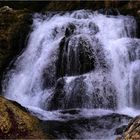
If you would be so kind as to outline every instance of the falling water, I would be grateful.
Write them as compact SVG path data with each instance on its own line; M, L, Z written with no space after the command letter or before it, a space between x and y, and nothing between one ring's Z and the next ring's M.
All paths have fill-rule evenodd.
M82 10L78 11L54 14L53 12L46 15L36 14L33 16L34 21L32 26L33 30L28 41L28 45L22 54L17 59L14 64L14 67L7 73L3 82L3 92L6 98L17 101L18 102L36 114L40 118L44 120L51 119L60 119L62 114L61 110L72 110L70 109L81 110L82 115L91 116L95 115L100 116L113 112L122 114L121 113L129 115L137 113L140 107L140 76L139 72L140 68L140 40L136 38L136 22L134 18L130 16L124 16L120 15L116 16L102 15L97 12ZM63 113L67 119L71 117L71 115L63 112ZM99 138L100 133L97 137L91 136L87 137L87 135L82 137L90 138ZM72 115L72 117L77 117L76 115ZM123 123L127 123L124 120ZM84 132L87 134L88 131Z

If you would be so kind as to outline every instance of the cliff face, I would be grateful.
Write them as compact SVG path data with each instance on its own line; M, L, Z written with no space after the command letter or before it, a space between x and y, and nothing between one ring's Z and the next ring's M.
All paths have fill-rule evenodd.
M7 5L8 6L14 9L18 10L25 9L25 8L30 10L33 11L39 12L42 11L62 11L66 10L70 11L71 10L84 9L88 9L95 10L103 8L103 9L116 8L123 14L127 14L134 15L136 16L140 14L140 3L138 0L136 1L130 1L132 0L126 1L108 0L97 1L97 0L90 1L86 1L80 0L71 1L67 0L69 1L44 1L40 2L34 1L15 1L17 2L11 1L4 1L0 2L0 7Z
M30 26L32 23L32 17L31 13L27 10L13 10L10 8L6 6L0 9L0 81L2 78L3 72L4 72L6 68L9 64L12 59L26 46L26 42L27 36L30 30Z
M125 15L130 14L128 15L139 16L140 14L140 2L138 1L120 1L114 0L110 1L112 0L96 1L97 0L93 1L82 1L78 0L80 1L71 1L65 2L61 1L61 2L59 1L47 3L46 7L44 8L43 6L43 8L48 11L59 10L57 11L62 10L67 10L84 9L88 9L95 10L102 9L107 10L117 8L120 13ZM112 14L114 14L113 12Z

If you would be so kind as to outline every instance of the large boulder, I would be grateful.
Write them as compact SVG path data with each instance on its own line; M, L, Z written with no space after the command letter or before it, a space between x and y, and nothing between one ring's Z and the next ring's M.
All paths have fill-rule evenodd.
M98 67L107 67L105 60L105 56L103 52L103 48L102 48L100 43L99 42L96 38L92 41L93 45L86 36L81 35L79 36L65 37L64 37L60 43L58 58L56 65L56 76L57 78L65 76L69 76L80 75L86 73L95 69ZM66 30L67 32L67 34L70 34L74 31L70 30Z
M33 138L31 139L38 138L47 138L47 135L43 133L39 125L39 120L28 113L25 108L19 105L18 103L10 101L0 96L0 138L3 139L20 139Z
M101 75L98 73L84 75L72 77L67 77L59 78L56 83L56 85L54 89L54 93L50 97L48 101L48 110L68 109L75 108L91 108L89 109L98 108L111 109L115 110L117 107L117 93L116 89L113 84L109 79L107 75L102 72L101 71L102 75Z
M86 114L86 112L83 117L81 112L80 114L80 110L64 110L66 111L61 111L61 113L64 113L64 117L62 114L62 119L64 119L66 120L52 120L44 121L42 122L42 126L45 125L46 127L45 126L46 131L56 139L98 139L96 140L101 139L110 139L110 137L113 139L111 136L113 136L116 131L117 128L118 130L118 126L122 126L122 124L127 124L132 118L126 115L124 115L113 113L107 114L102 116L98 116L86 117L85 118ZM65 116L73 116L77 116L77 117L70 119L67 118L65 119ZM122 132L123 131L122 129L120 133Z
M62 77L66 75L70 75L69 76L73 75L77 75L85 73L91 70L95 67L94 64L95 63L91 49L91 48L88 42L81 38L80 39L75 37L71 39L69 39L65 38L61 41L59 51L60 49L59 53L57 65L57 77ZM78 42L76 41L79 40Z
M81 76L82 77L78 77L75 79L69 84L66 83L66 79L65 78L61 78L57 81L54 93L50 101L48 109L51 110L64 109L77 108L81 108L86 106L85 102L88 102L90 100L88 96L85 94L86 90L86 86L83 80L84 80L85 77Z

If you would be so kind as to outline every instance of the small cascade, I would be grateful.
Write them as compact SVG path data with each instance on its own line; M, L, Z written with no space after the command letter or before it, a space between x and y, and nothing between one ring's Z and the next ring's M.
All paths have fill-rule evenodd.
M57 138L108 138L114 136L116 128L126 124L130 118L124 115L138 114L140 107L140 76L139 72L140 68L140 39L137 38L136 33L137 26L134 17L118 15L114 16L100 14L96 11L81 10L77 11L60 13L50 13L46 15L36 14L33 16L34 22L32 26L33 30L30 35L28 45L22 54L16 60L12 69L5 75L5 79L3 81L3 92L5 97L18 102L29 109L32 113L41 119L48 121L48 117L50 116L52 122L46 122L49 123L51 134L54 128L50 125L58 125L59 127L59 120L64 120L67 122L61 126L63 127L72 123L73 137L72 137L57 130L60 135L54 134ZM101 128L100 123L97 124L98 128L92 125L97 121L98 123L100 119L105 128ZM117 118L112 122L110 113ZM84 129L85 135L79 133ZM54 124L53 120L57 120L58 123ZM79 126L83 119L83 126ZM112 125L111 126L109 131L108 124ZM107 131L112 133L105 135ZM122 121L118 122L116 121L122 119ZM91 132L93 131L97 132L96 134ZM90 117L92 121L90 125ZM118 114L123 114L122 116Z

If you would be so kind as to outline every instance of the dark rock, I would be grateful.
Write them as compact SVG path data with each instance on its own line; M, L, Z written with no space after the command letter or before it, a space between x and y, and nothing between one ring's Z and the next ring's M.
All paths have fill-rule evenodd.
M132 61L139 60L140 58L140 47L139 49L140 41L138 40L132 40L134 41L130 41L127 48L128 48L128 50L129 60Z
M125 128L125 132L121 135L122 136L117 139L119 140L123 140L124 139L128 140L133 139L131 140L136 140L140 139L140 116L138 116L136 117L130 121L129 125L128 123L126 130Z
M50 57L50 62L46 65L46 69L45 67L42 75L43 83L43 89L50 88L54 86L55 86L56 82L56 80L57 80L55 76L56 76L56 66L54 65L56 62L56 53L58 52L54 51L53 52Z
M128 15L139 16L138 11L137 13L138 9L139 11L140 5L139 1L128 1L128 2L121 6L120 4L119 10L121 11L121 15L122 14Z
M140 7L140 5L139 1L81 1L82 0L78 1L42 1L41 2L35 1L27 1L29 2L21 1L1 1L0 3L0 7L7 5L8 6L14 9L18 9L16 10L23 9L28 9L32 11L52 11L68 11L82 9L89 9L94 10L105 9L102 11L110 11L106 13L116 14L116 11L112 10L113 9L118 9L118 12L119 10L121 14L129 15L128 14L136 16L139 16L139 12L138 11Z
M47 67L44 71L43 76L42 74L43 84L43 89L49 88L54 86L56 81L55 74L55 68L53 64L53 63L48 66L50 67Z
M11 63L11 67L12 65L12 63L10 62L14 61L13 59L24 49L27 44L26 43L27 38L30 31L30 27L32 23L32 14L27 10L18 10L20 11L12 10L5 10L2 12L0 12L0 82L2 79L2 77L4 73L7 66Z
M89 24L89 28L92 33L92 35L94 35L99 32L99 28L98 27L95 23L91 22Z
M22 10L27 9L31 11L38 12L40 11L48 5L49 1L43 1L39 2L35 1L25 1L27 2L23 1L0 1L0 7L6 6L5 5L10 7L11 8L15 10Z
M68 83L66 82L67 80L67 78L60 78L57 82L56 86L54 90L54 94L50 97L49 108L47 109L52 110L62 109L81 108L98 108L113 109L115 110L117 106L117 92L113 84L106 78L108 77L104 77L103 83L101 85L98 78L93 77L93 79L89 79L93 82L92 83L90 86L90 90L92 90L92 92L89 92L88 89L88 85L85 81L87 77L85 76L77 76Z
M78 114L80 111L80 109L66 109L68 110L64 110L60 111L60 113L65 114L73 114L71 115Z
M79 108L86 107L86 103L90 100L88 96L84 93L86 93L86 85L84 81L85 77L83 76L79 76L81 77L78 77L71 82L68 86L68 88L64 89L66 93L65 93L65 98L63 98L62 102L64 105L63 109L64 107L64 109L75 108ZM67 95L68 93L68 96L66 96ZM65 100L65 104L64 102Z
M54 95L52 97L50 104L49 110L66 109L75 108L79 108L86 107L87 104L86 103L90 100L88 96L84 93L86 92L85 90L86 86L83 80L84 80L84 77L82 76L75 79L75 80L70 83L70 85L66 85L65 83L65 79L62 78L58 80L55 88ZM65 87L68 86L68 89Z
M139 109L140 107L140 75L139 74L140 68L136 70L135 71L135 76L134 74L133 81L134 81L132 85L133 92L132 99L133 107L137 109Z
M136 23L137 24L137 28L136 28L136 36L137 38L140 38L140 16L139 17L135 17ZM140 14L139 14L140 15Z
M59 78L61 79L57 79L59 80L57 81L54 93L52 96L48 105L49 105L48 109L50 110L54 110L60 108L62 108L63 104L63 102L62 102L64 98L65 94L64 88L65 84L65 79L63 78Z
M127 126L128 125L123 125L121 126L116 129L114 134L116 135L120 135L123 134L123 133L125 130Z
M99 9L99 11L98 12L102 14L109 15L119 15L119 12L117 8L110 7L109 9Z
M47 132L51 135L55 137L53 138L59 139L59 138L78 139L99 139L103 139L110 135L110 133L113 137L116 128L123 123L126 123L131 120L131 117L124 115L122 115L113 113L111 114L100 116L94 116L89 118L85 118L85 117L77 119L61 121L43 121L42 124L46 128L43 130ZM93 134L87 137L86 132Z
M65 33L65 37L68 37L73 34L76 27L75 26L73 23L70 23L66 29Z
M99 108L112 109L116 109L117 105L117 92L114 86L111 81L108 81L105 77L104 79L106 80L102 83L102 89L100 86L101 86L101 85L97 85L100 84L95 80L93 83L94 90L93 93L92 102L92 106L95 108Z
M93 47L87 38L83 36L77 37L73 36L75 37L68 38L64 37L61 42L60 44L59 51L58 59L56 65L56 77L59 77L77 75L83 74L95 69L97 66L106 67L105 56L104 54L101 46L99 47L100 44L99 44L98 40L95 39L94 43L93 41Z

